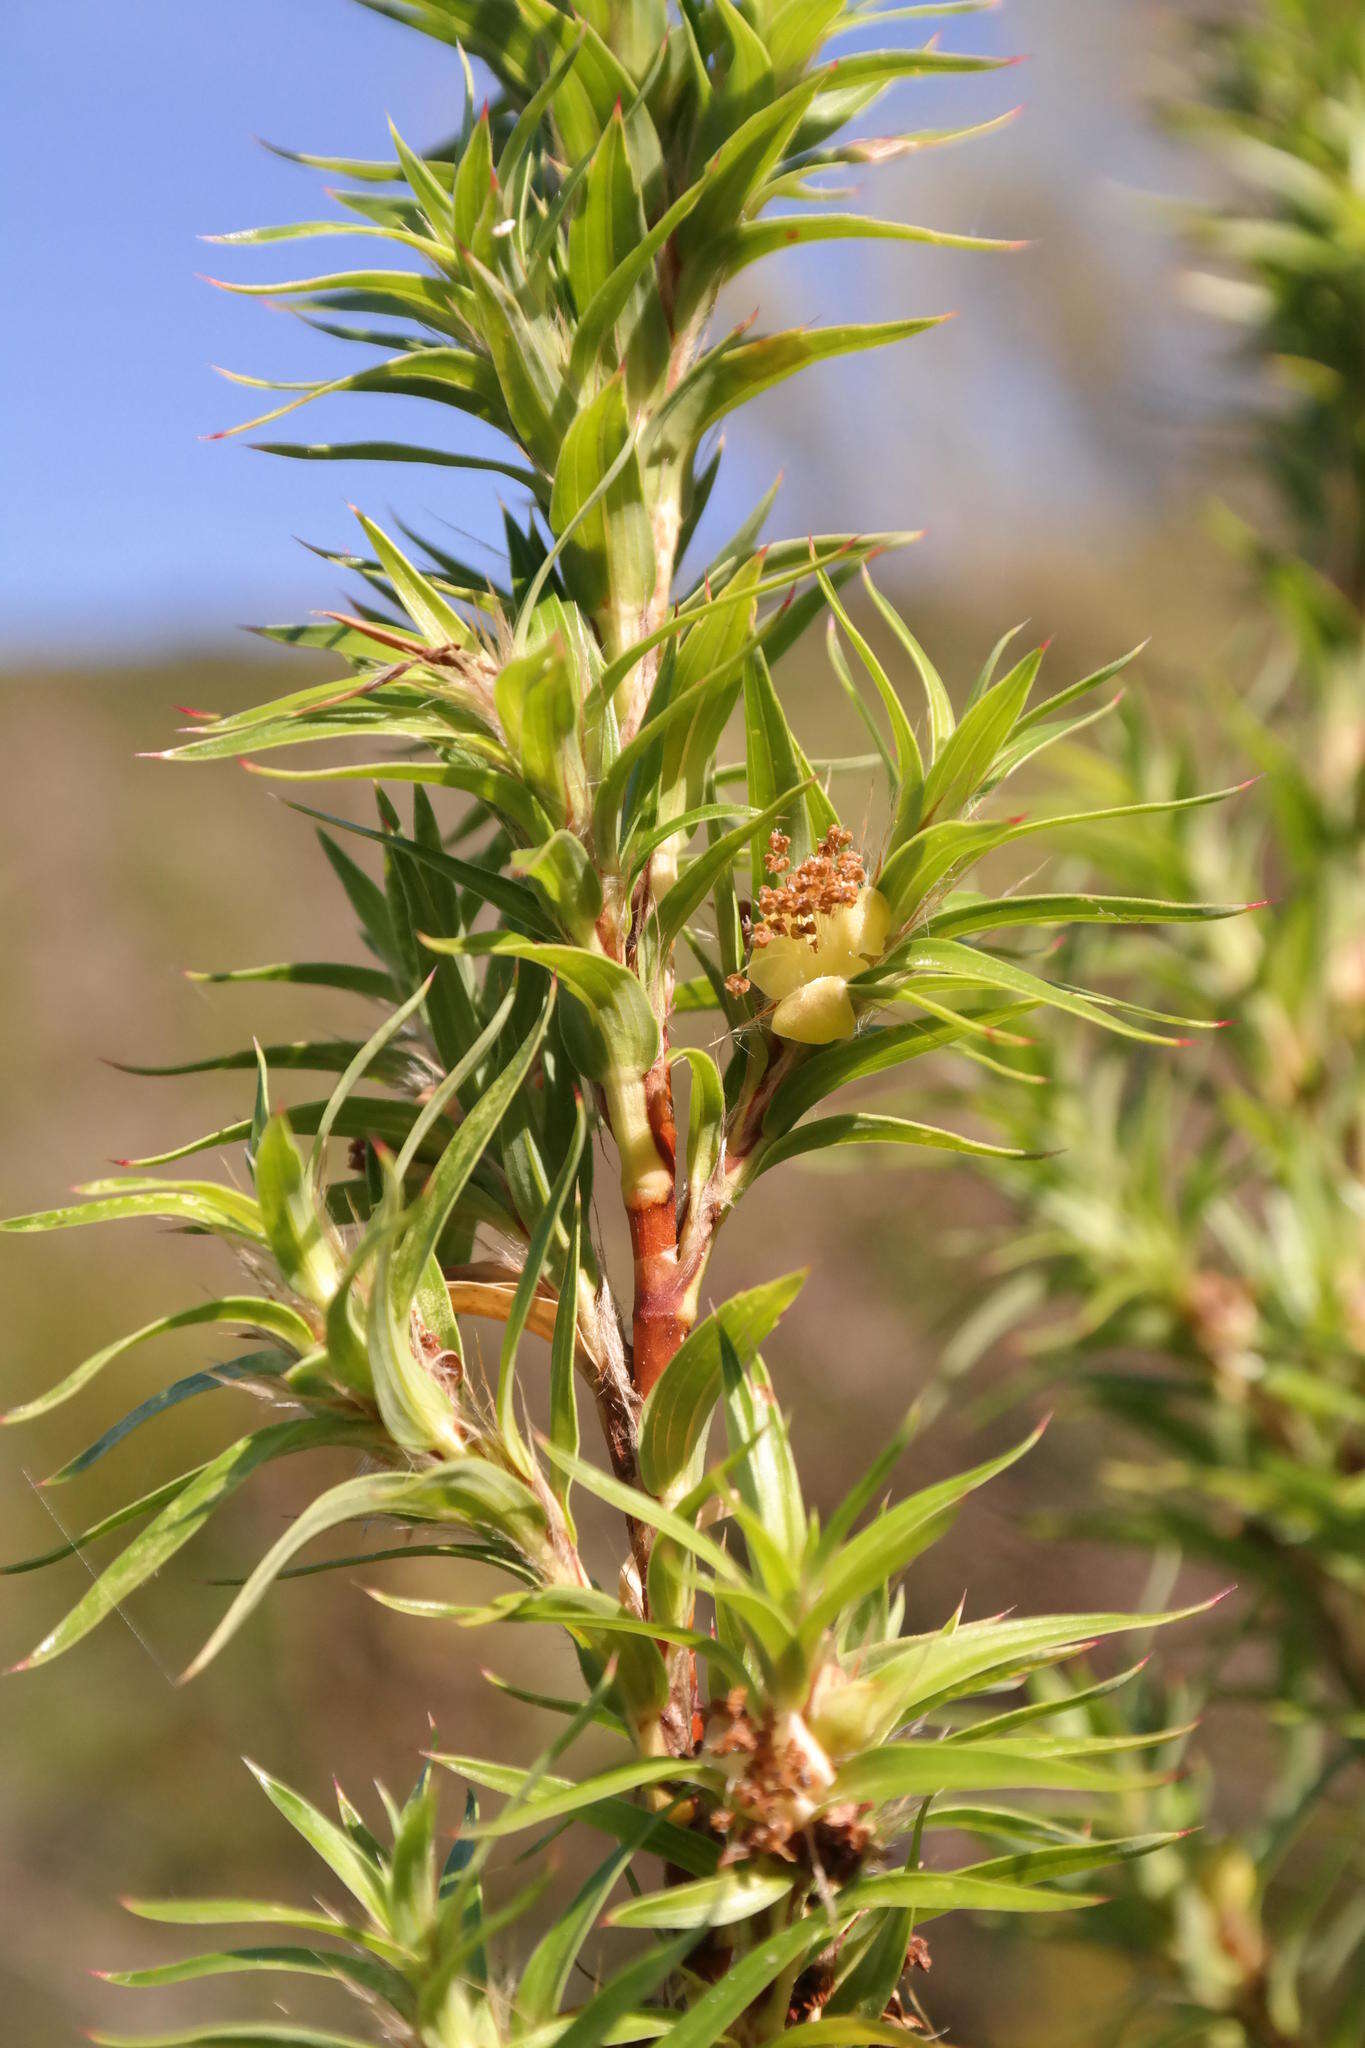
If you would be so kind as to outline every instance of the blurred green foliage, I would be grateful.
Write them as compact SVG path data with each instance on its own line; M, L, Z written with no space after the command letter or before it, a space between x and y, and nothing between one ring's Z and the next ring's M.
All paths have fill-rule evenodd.
M1068 760L1065 787L1119 801L1166 797L1244 767L1260 779L1214 829L1180 812L1145 848L1105 828L1080 851L1085 880L1142 874L1148 887L1267 900L1252 918L1164 947L1155 985L1147 959L1129 969L1168 1001L1216 1006L1228 1023L1218 1048L1175 1065L1115 1059L1091 1046L1050 1040L1034 1065L1049 1090L997 1105L1016 1143L1057 1154L1013 1177L1014 1225L990 1263L999 1280L949 1347L949 1372L962 1372L1009 1327L1023 1328L1030 1383L1054 1382L1102 1423L1100 1469L1078 1515L1090 1535L1216 1566L1240 1587L1233 1615L1176 1697L1155 1677L1137 1702L1138 1726L1208 1707L1209 1729L1178 1747L1193 1775L1141 1807L1146 1824L1199 1826L1191 1842L1137 1874L1089 1930L1165 1967L1164 1995L1141 1991L1112 2038L1132 2043L1353 2044L1365 2031L1365 1916L1358 1818L1365 1740L1365 674L1365 13L1359 5L1267 0L1207 24L1197 44L1197 98L1177 109L1178 122L1228 169L1227 203L1184 218L1201 301L1232 319L1243 356L1265 374L1243 423L1249 461L1274 487L1261 529L1220 511L1218 531L1245 579L1247 615L1182 716L1135 708L1105 760ZM1259 1795L1239 1814L1217 1797L1219 1734L1232 1707L1259 1714L1268 1750ZM1067 941L1061 973L1085 973L1087 943Z

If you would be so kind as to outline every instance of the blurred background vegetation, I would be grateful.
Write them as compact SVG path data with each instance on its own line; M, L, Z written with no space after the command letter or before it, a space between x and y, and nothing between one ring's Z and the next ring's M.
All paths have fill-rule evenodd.
M37 1207L122 1154L148 1152L243 1112L246 1076L168 1082L119 1072L107 1062L192 1062L245 1038L289 1039L303 1014L294 991L200 989L181 970L349 951L348 919L304 823L231 769L173 770L139 756L167 743L181 702L224 711L266 695L279 661L228 631L228 620L330 603L334 572L289 546L290 530L333 544L350 480L191 443L235 414L197 358L246 354L245 316L199 288L191 316L185 226L234 226L293 206L287 171L251 163L245 131L272 118L283 142L373 148L383 141L374 62L406 125L439 127L455 82L396 77L383 26L330 0L188 28L157 5L139 13L133 122L156 100L158 140L104 176L100 125L67 120L118 75L99 8L77 6L75 54L45 10L20 3L18 46L27 120L67 134L43 221L15 221L21 249L46 261L63 195L88 201L101 248L151 158L128 282L99 298L110 356L75 387L60 337L10 380L20 478L6 505L0 729L5 1050L0 1212ZM944 226L1034 238L1030 252L986 261L898 254L776 268L765 281L772 312L961 309L962 318L911 355L806 379L799 400L762 404L732 452L721 525L786 468L774 530L924 523L930 531L884 581L947 677L961 686L1001 630L1027 614L1075 674L1152 635L1137 687L1157 724L1187 706L1249 601L1247 575L1211 537L1204 509L1215 492L1259 509L1236 424L1250 373L1183 289L1180 240L1157 195L1211 192L1207 158L1160 127L1153 109L1185 90L1188 10L1148 0L1015 0L1001 20L966 25L969 46L1027 49L1021 119L989 143L892 170L879 210ZM288 1479L269 1474L195 1552L76 1657L0 1687L0 2001L15 2048L59 2048L111 2007L87 1966L147 1961L153 1944L116 1910L118 1893L282 1891L310 1880L240 1766L244 1752L316 1796L321 1758L357 1792L375 1773L401 1784L433 1717L465 1747L509 1756L535 1738L453 1645L380 1612L340 1573L296 1603L287 1586L203 1681L177 1691L207 1580L232 1574L275 1532ZM814 1498L833 1499L933 1371L963 1297L964 1250L1009 1217L1006 1198L953 1169L809 1174L722 1240L716 1298L753 1273L826 1252L773 1360ZM1078 1410L968 1514L910 1586L911 1612L933 1625L967 1591L974 1611L1083 1604L1141 1604L1150 1558L1024 1533L1037 1513L1089 1496L1106 1431ZM212 1278L203 1250L153 1233L66 1235L3 1250L6 1402ZM1015 1947L978 1928L935 1943L934 2007L962 2044L1090 2048L1144 1981L1143 1966L1076 1938ZM1 1438L0 1554L17 1558L51 1547L122 1495L116 1473L44 1494L33 1483L78 1448L62 1415ZM1019 1353L1003 1344L923 1440L920 1477L980 1454L1014 1424L984 1418L976 1397L1020 1375ZM1267 1757L1258 1715L1223 1708L1204 1739L1217 1747L1219 1826L1254 1808ZM61 1606L49 1577L7 1579L0 1652L20 1656ZM157 1382L157 1366L132 1359L83 1408L91 1435ZM167 1417L135 1454L170 1472L209 1441L196 1418ZM840 719L816 646L797 675L814 751ZM453 486L383 477L406 508L478 523ZM1159 1653L1172 1687L1195 1649L1188 1629ZM127 352L150 296L161 315L151 352ZM509 1637L493 1661L525 1679L526 1641ZM1181 1586L1197 1596L1220 1576L1193 1566ZM209 114L189 86L207 75L218 88Z

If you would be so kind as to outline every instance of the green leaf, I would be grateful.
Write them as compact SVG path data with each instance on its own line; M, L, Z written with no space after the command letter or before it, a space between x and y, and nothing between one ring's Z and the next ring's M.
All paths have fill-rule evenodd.
M807 1610L802 1631L811 1641L840 1614L905 1568L960 1500L1013 1464L1031 1449L1042 1431L1037 1431L1001 1456L920 1491L893 1506L828 1559L820 1576L818 1595Z
M698 1048L679 1048L669 1056L672 1065L682 1060L690 1071L689 1120L687 1151L687 1194L688 1214L694 1217L702 1215L707 1189L720 1164L723 1154L726 1112L723 1081L712 1055Z
M145 1423L198 1395L227 1387L236 1382L266 1381L280 1376L292 1363L288 1356L277 1351L258 1351L182 1378L150 1396L44 1481L45 1487L60 1484L84 1472Z
M682 1962L695 1943L695 1934L691 1931L646 1950L618 1971L573 2019L567 2029L555 2038L555 2048L605 2048L605 2044L619 2039L618 2027L641 2001L651 1996Z
M549 1435L552 1445L576 1456L581 1443L574 1374L577 1336L578 1293L583 1236L581 1191L576 1191L568 1249L561 1276L551 1348L549 1403ZM558 1468L554 1468L550 1483L567 1519L570 1515L570 1484ZM568 1524L573 1535L571 1517Z
M808 807L797 800L804 789L809 790L812 780L776 693L768 665L760 653L745 662L743 684L747 784L750 800L768 818L776 807L792 845L794 858L804 858L811 848ZM768 848L768 834L752 829L750 867L755 890L765 872L764 861Z
M324 768L288 769L252 761L243 764L266 779L294 783L364 781L372 783L410 783L419 786L454 789L475 796L506 820L520 838L532 844L551 831L550 821L535 795L516 776L490 766L447 759L440 761L387 761L332 764ZM372 935L371 942L386 960L394 954L392 933L383 943ZM347 863L350 875L369 882L353 864ZM387 920L388 913L381 892L374 890Z
M214 1184L139 1180L130 1178L89 1183L76 1191L89 1198L77 1205L0 1221L0 1233L29 1234L117 1220L130 1220L147 1217L183 1222L197 1228L241 1238L264 1249L266 1244L257 1203L252 1198Z
M914 664L924 690L928 713L930 741L930 762L934 761L953 735L956 723L951 701L941 677L918 641L895 609L878 589L864 568L862 578L865 589L878 611Z
M552 1187L530 1237L506 1321L500 1357L496 1404L498 1425L504 1447L529 1477L530 1460L521 1439L514 1408L516 1355L534 1297L559 1230L564 1206L577 1178L587 1136L587 1121L581 1097L576 1097L572 1138Z
M383 1515L398 1515L417 1520L460 1521L489 1531L520 1547L537 1546L544 1524L543 1514L530 1490L510 1474L472 1455L438 1466L415 1471L370 1473L333 1487L310 1504L254 1569L212 1635L183 1675L186 1681L201 1672L257 1607L285 1565L310 1541L347 1521Z
M754 1172L756 1177L793 1158L831 1148L870 1144L918 1147L950 1151L972 1157L1018 1159L1030 1156L1018 1149L994 1145L939 1127L907 1119L867 1112L850 1112L816 1119L764 1144Z
M573 589L588 612L604 618L609 653L618 652L636 637L656 584L654 541L638 457L629 447L632 433L622 378L614 378L575 417L564 438L556 466L549 522L557 536L567 536L566 562Z
M366 440L344 443L307 443L253 442L253 449L281 458L301 460L394 462L500 474L534 492L543 490L542 480L533 469L495 457L478 456L390 441Z
M741 1660L705 1632L677 1624L653 1614L641 1619L611 1596L593 1588L557 1586L538 1591L508 1593L480 1607L394 1595L372 1589L372 1595L381 1605L414 1618L451 1622L470 1629L500 1622L552 1624L619 1660L618 1688L623 1688L628 1675L624 1665L639 1643L670 1644L693 1651L715 1667L731 1685L748 1683L749 1674ZM667 1675L658 1657L644 1660L660 1689L651 1702L654 1716L667 1698ZM565 1469L578 1471L578 1463L568 1459ZM709 1859L704 1869L714 1868L714 1859ZM678 1861L670 1846L669 1861ZM612 1725L624 1725L620 1715Z
M737 1581L742 1574L724 1549L679 1513L582 1460L547 1444L545 1454L586 1489L624 1513L648 1524L711 1567L721 1580Z
M347 1941L396 1964L406 1960L402 1947L373 1930L339 1922L334 1914L274 1902L234 1898L150 1899L128 1898L122 1901L126 1910L137 1917L161 1924L183 1926L221 1926L254 1924L286 1927L320 1935L343 1934Z
M959 1624L953 1631L898 1642L877 1669L877 1681L892 1686L891 1725L941 1699L956 1697L979 1689L982 1677L1015 1675L1043 1661L1055 1661L1054 1653L1080 1651L1093 1639L1171 1624L1205 1611L1203 1606L1162 1614L1080 1613ZM1056 1701L1056 1711L1065 1712L1070 1700L1065 1694Z
M596 1925L607 1898L643 1848L652 1832L653 1815L643 1814L636 1834L612 1852L589 1877L571 1904L539 1942L523 1970L517 1986L517 2006L523 2022L531 2026L553 2017L559 2010L578 1957L586 1939Z
M1055 1844L1001 1856L971 1866L961 1874L972 1879L995 1881L1003 1879L1049 1880L1144 1857L1183 1839L1179 1833L1170 1831L1110 1840ZM1043 1894L1044 1901L1056 1894Z
M806 1276L803 1270L738 1294L714 1311L686 1338L647 1397L641 1417L639 1455L642 1481L651 1493L666 1498L685 1481L723 1387L722 1343L728 1344L741 1365L747 1365L800 1291Z
M405 1227L394 1278L400 1285L399 1300L410 1305L458 1200L503 1119L513 1105L543 1042L554 1004L553 987L547 993L539 1013L509 1061L470 1108L438 1162Z
M762 1359L756 1356L743 1364L725 1336L721 1344L727 1438L733 1450L736 1490L749 1513L747 1519L736 1512L763 1584L779 1603L796 1592L807 1535L807 1524L799 1476L784 1420Z
M561 981L572 998L586 1011L594 1031L594 1064L599 1070L585 1069L597 1080L612 1066L638 1073L647 1072L658 1055L660 1030L639 979L621 963L582 947L538 942L507 933L472 933L457 939L426 938L422 941L434 952L523 959L541 966Z
M282 1339L301 1356L314 1345L314 1333L302 1316L290 1306L261 1297L245 1295L219 1298L158 1318L94 1353L48 1391L7 1411L0 1419L4 1424L17 1424L37 1418L69 1400L115 1360L142 1343L167 1332L205 1324L229 1324Z
M279 1946L260 1946L205 1954L138 1970L99 1973L101 1980L122 1988L155 1988L235 1974L280 1973L324 1978L352 1986L401 2008L408 1994L403 1978L382 1965L332 1949Z
M593 833L595 842L603 848L617 848L622 838L622 816L631 779L638 773L643 777L660 741L678 740L676 776L688 754L694 734L706 730L709 717L721 704L731 703L738 692L737 670L733 674L728 666L656 710L652 699L646 722L634 738L627 743L604 774L596 792L593 805ZM617 680L623 680L626 672L623 667Z
M400 1182L416 1160L429 1136L449 1114L452 1102L466 1084L481 1076L483 1065L498 1043L504 1028L514 1013L517 997L516 980L476 1038L462 1053L460 1058L431 1093L410 1128L394 1162L394 1174Z
M763 1129L766 1137L780 1138L811 1109L838 1088L939 1050L976 1029L999 1030L1032 1006L1021 1004L963 1019L959 1027L937 1018L888 1027L864 1027L857 1037L816 1050L779 1083L765 1112Z
M376 1922L383 1923L385 1911L384 1893L370 1859L363 1854L345 1832L294 1791L248 1760L247 1766L274 1807Z
M537 885L559 924L578 944L589 945L604 904L600 879L580 839L565 830L556 831L547 841L516 856L515 869Z
M458 1328L453 1321L443 1279L433 1256L412 1283L410 1266L395 1249L395 1238L401 1226L401 1191L395 1172L386 1166L384 1203L377 1222L378 1245L374 1255L373 1284L362 1336L348 1317L344 1323L336 1313L329 1317L329 1349L335 1358L346 1357L362 1343L381 1420L395 1444L415 1456L432 1453L447 1457L458 1456L466 1446L467 1432L456 1389L445 1369L449 1362L438 1353L430 1359L414 1339L412 1312L415 1302L424 1299L433 1316L422 1320L438 1342L447 1335L442 1325L451 1322L455 1343L446 1345L458 1369L462 1362ZM347 1279L354 1276L371 1246L363 1241Z
M341 990L374 1000L389 1001L394 995L393 977L385 970L338 962L309 961L268 963L258 966L227 970L187 971L186 978L195 984L214 985L276 983Z
M918 824L926 786L922 756L907 714L887 674L868 643L853 624L828 577L822 572L818 580L825 602L844 631L877 690L887 714L895 750L897 785L887 850L892 850L909 837Z
M893 929L901 924L939 881L995 849L1034 836L1141 817L1173 814L1212 805L1239 793L1243 784L1191 796L999 822L951 820L922 829L885 864L876 883L891 904Z
M1026 657L969 710L938 754L924 782L921 814L924 824L931 823L938 814L956 814L989 777L996 760L1023 713L1046 649L1039 648Z
M397 854L458 889L470 891L480 900L489 903L513 924L533 931L546 929L544 914L535 893L524 884L499 873L494 869L465 861L420 838L405 836L395 828L381 830L317 811L300 804L290 804L290 808L384 847L387 854ZM395 779L402 779L397 764L393 771Z
M843 1894L840 1904L850 1909L915 1906L917 1920L948 1911L1044 1912L1082 1908L1100 1903L1098 1896L1072 1892L1059 1892L970 1872L931 1873L922 1871L905 1871L855 1881Z
M941 316L811 330L795 329L747 342L732 340L707 352L667 398L650 424L644 450L648 460L663 466L682 463L705 433L729 412L814 363L895 343L917 336L941 324Z
M663 1892L638 1896L621 1905L610 1916L610 1925L624 1928L704 1929L749 1920L787 1897L798 1880L793 1870L767 1871L751 1867L728 1870L716 1876L673 1887Z
M564 646L555 640L528 653L520 653L503 664L494 689L498 712L511 747L529 783L554 824L561 827L585 808L587 780L583 761L581 704Z
M567 1817L588 1817L587 1811L601 1802L675 1779L683 1786L695 1782L697 1766L685 1760L655 1757L641 1758L586 1776L575 1783L543 1778L542 1788L522 1799L513 1798L501 1813L477 1824L477 1838L496 1838ZM479 1759L441 1754L432 1760L477 1785L516 1794L530 1774L508 1766L492 1766Z
M1238 915L1246 907L1238 904L1185 903L1135 897L1086 894L1033 894L986 900L952 900L934 913L928 927L934 937L954 937L1017 926L1090 923L1150 924L1212 921Z
M293 1137L287 1116L281 1111L268 1120L255 1159L256 1188L263 1224L279 1269L290 1290L319 1307L326 1307L336 1289L340 1273L304 1162Z
M436 649L467 646L471 639L470 629L432 584L373 522L357 510L356 515L400 601L430 647Z
M883 1802L950 1791L1026 1789L1114 1794L1135 1785L1101 1766L1019 1750L1004 1742L993 1746L917 1741L892 1743L849 1760L838 1771L830 1797ZM889 1893L883 1903L895 1904L894 1895ZM875 1880L888 1885L896 1880Z
M584 309L646 232L643 205L631 167L620 107L615 109L589 164L581 202L571 221L568 237L568 271L578 308Z
M737 2018L748 2009L779 1976L828 1943L843 1919L834 1924L821 1912L792 1923L756 1945L737 1961L675 2022L668 2037L670 2048L714 2048Z
M917 977L943 978L966 987L986 990L1064 1011L1113 1034L1146 1043L1167 1044L1174 1042L1169 1035L1145 1030L1116 1013L1116 1001L1048 982L1013 964L953 940L915 939L896 949L892 959L891 975L904 973L911 996ZM1190 1027L1199 1021L1192 1019L1165 1019ZM886 963L872 971L880 976Z
M370 1424L324 1416L270 1425L239 1440L181 1484L145 1530L103 1571L64 1620L48 1633L17 1669L32 1669L64 1653L108 1616L199 1532L215 1511L258 1467L294 1452L341 1444L366 1445L374 1440Z
M823 213L773 216L740 223L721 242L719 253L731 275L772 254L782 253L791 248L827 241L885 240L959 250L1003 252L1019 248L1018 242L936 230L913 224L846 212Z

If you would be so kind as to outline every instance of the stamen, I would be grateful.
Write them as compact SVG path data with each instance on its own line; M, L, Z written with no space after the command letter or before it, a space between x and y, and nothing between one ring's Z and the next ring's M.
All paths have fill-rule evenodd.
M814 947L817 937L817 918L853 904L867 883L862 855L852 850L852 833L846 828L831 826L816 853L791 870L789 836L775 830L770 836L764 866L768 874L781 880L779 886L760 886L757 905L764 923L754 929L753 944L756 949L778 937L801 938Z

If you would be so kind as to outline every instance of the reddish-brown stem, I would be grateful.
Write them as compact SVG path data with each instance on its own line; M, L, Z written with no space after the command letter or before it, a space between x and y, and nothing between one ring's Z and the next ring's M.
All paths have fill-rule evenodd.
M643 1209L631 1210L629 1218L634 1264L634 1295L632 1325L633 1381L641 1399L646 1398L679 1348L686 1331L679 1311L676 1216L672 1198Z

